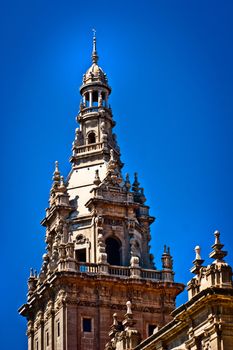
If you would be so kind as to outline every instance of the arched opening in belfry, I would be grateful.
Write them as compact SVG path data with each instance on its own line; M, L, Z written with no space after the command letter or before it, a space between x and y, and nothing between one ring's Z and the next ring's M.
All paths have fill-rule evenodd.
M101 92L102 104L105 108L106 106L106 96L105 92Z
M89 99L89 93L86 93L84 97L85 103L84 102L85 106L85 107L89 107L90 106Z
M105 244L106 244L107 262L111 265L121 265L121 244L119 240L115 238L111 237L110 237L106 239Z
M98 91L93 91L92 96L92 106L97 107L98 105Z
M94 132L90 132L88 135L88 144L96 143L96 136Z

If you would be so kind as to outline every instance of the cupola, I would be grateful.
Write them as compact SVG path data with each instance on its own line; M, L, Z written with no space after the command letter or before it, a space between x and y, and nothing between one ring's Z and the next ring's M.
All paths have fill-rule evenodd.
M82 84L80 88L80 92L82 96L82 108L89 107L95 107L99 106L108 107L108 97L111 93L111 89L109 85L108 86L108 81L106 73L105 74L103 70L98 64L98 60L99 58L97 53L96 42L96 36L94 30L93 41L92 60L92 64L83 76L83 80Z

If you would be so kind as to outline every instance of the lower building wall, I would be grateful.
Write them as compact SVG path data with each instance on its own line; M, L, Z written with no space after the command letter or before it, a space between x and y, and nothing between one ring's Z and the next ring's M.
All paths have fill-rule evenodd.
M77 329L77 305L68 305L70 304L66 305L66 338L67 346L66 348L67 350L72 349L78 349Z
M219 349L230 350L232 350L233 348L233 323L230 331L230 329L225 332L224 333L221 338L221 345L223 347Z

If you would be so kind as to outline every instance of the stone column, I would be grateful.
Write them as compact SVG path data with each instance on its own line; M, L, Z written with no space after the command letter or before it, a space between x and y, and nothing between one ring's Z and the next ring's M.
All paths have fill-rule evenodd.
M89 94L89 107L92 107L92 91L90 91Z
M100 90L98 92L98 105L99 107L102 106L102 94Z

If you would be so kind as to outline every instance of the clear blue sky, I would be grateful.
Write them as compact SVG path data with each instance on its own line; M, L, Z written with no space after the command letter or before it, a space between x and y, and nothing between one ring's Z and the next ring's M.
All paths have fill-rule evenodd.
M153 215L157 218L152 228L152 248L158 269L164 244L170 245L176 273L176 280L186 283L192 276L189 272L194 256L193 249L196 244L201 245L203 258L209 263L208 255L213 243L213 230L219 229L226 249L230 250L227 261L233 263L233 181L232 177L233 167L233 64L233 1L173 1L147 1L42 1L10 1L1 7L1 53L0 57L1 89L1 145L2 153L1 209L3 226L1 232L2 253L1 258L1 348L26 350L25 320L17 314L17 309L26 299L26 282L31 265L39 270L44 249L44 230L39 223L43 217L48 198L54 161L59 159L63 174L67 175L70 168L69 161L79 103L79 88L83 74L90 64L92 28L96 27L100 64L108 75L113 90L111 100L124 167L123 171L132 174L137 171ZM182 304L186 299L186 294L177 301Z

